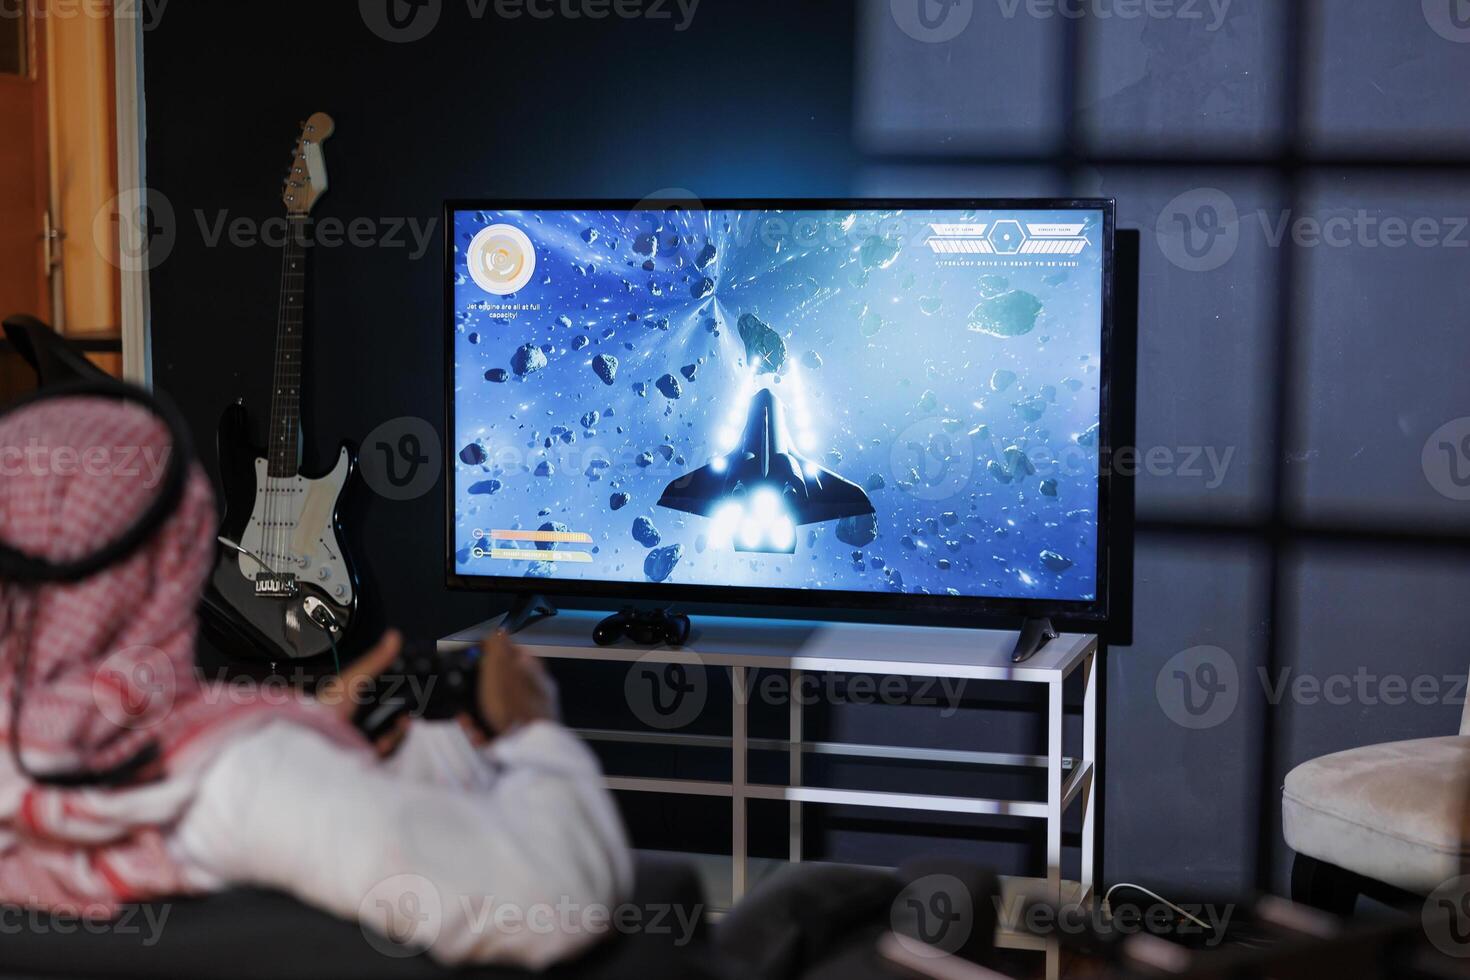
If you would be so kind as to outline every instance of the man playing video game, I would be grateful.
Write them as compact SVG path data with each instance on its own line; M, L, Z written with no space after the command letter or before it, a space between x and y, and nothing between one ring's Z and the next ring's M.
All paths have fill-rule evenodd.
M442 964L505 962L539 968L577 953L599 937L572 916L534 916L534 910L612 905L630 889L631 859L621 824L592 754L555 719L555 693L542 668L501 634L484 643L477 707L493 738L472 723L407 723L373 747L351 726L358 699L345 695L393 663L402 641L392 632L317 698L266 699L259 690L205 685L195 671L196 607L215 553L215 507L205 473L190 462L177 503L156 529L120 560L80 580L34 584L0 575L0 829L0 902L108 919L124 904L250 885L277 889L344 918L359 919L375 941L423 946ZM0 541L19 562L69 563L118 539L147 513L162 491L154 471L110 465L126 451L159 460L177 450L160 418L107 396L36 400L0 416Z

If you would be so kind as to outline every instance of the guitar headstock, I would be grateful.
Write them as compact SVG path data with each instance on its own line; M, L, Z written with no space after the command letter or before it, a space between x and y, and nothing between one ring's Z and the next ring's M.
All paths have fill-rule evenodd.
M305 216L310 213L317 201L327 191L328 179L322 145L334 132L335 124L329 114L318 112L302 124L301 134L295 146L293 161L283 191L283 200L288 214Z

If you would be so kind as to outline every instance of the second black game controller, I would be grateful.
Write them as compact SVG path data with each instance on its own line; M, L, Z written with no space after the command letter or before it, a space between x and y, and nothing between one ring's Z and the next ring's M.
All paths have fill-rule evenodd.
M594 628L593 641L600 646L610 646L626 638L639 645L681 647L688 641L691 628L689 617L662 610L641 611L631 608L626 608L620 612L606 618Z

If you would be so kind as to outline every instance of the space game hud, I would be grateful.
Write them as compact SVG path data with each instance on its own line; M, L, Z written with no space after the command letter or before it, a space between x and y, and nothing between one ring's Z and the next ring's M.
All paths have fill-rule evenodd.
M457 210L452 212L453 568L458 575L1073 601L1096 599L1105 216L1102 210L792 210L644 208L635 210Z

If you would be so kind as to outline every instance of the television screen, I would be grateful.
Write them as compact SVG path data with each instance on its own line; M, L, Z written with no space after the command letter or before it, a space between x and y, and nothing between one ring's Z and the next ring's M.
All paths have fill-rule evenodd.
M621 203L449 205L450 575L454 584L587 595L673 597L730 602L782 598L790 605L1010 607L1015 604L1086 613L1101 608L1106 369L1112 202L742 202L650 207Z

